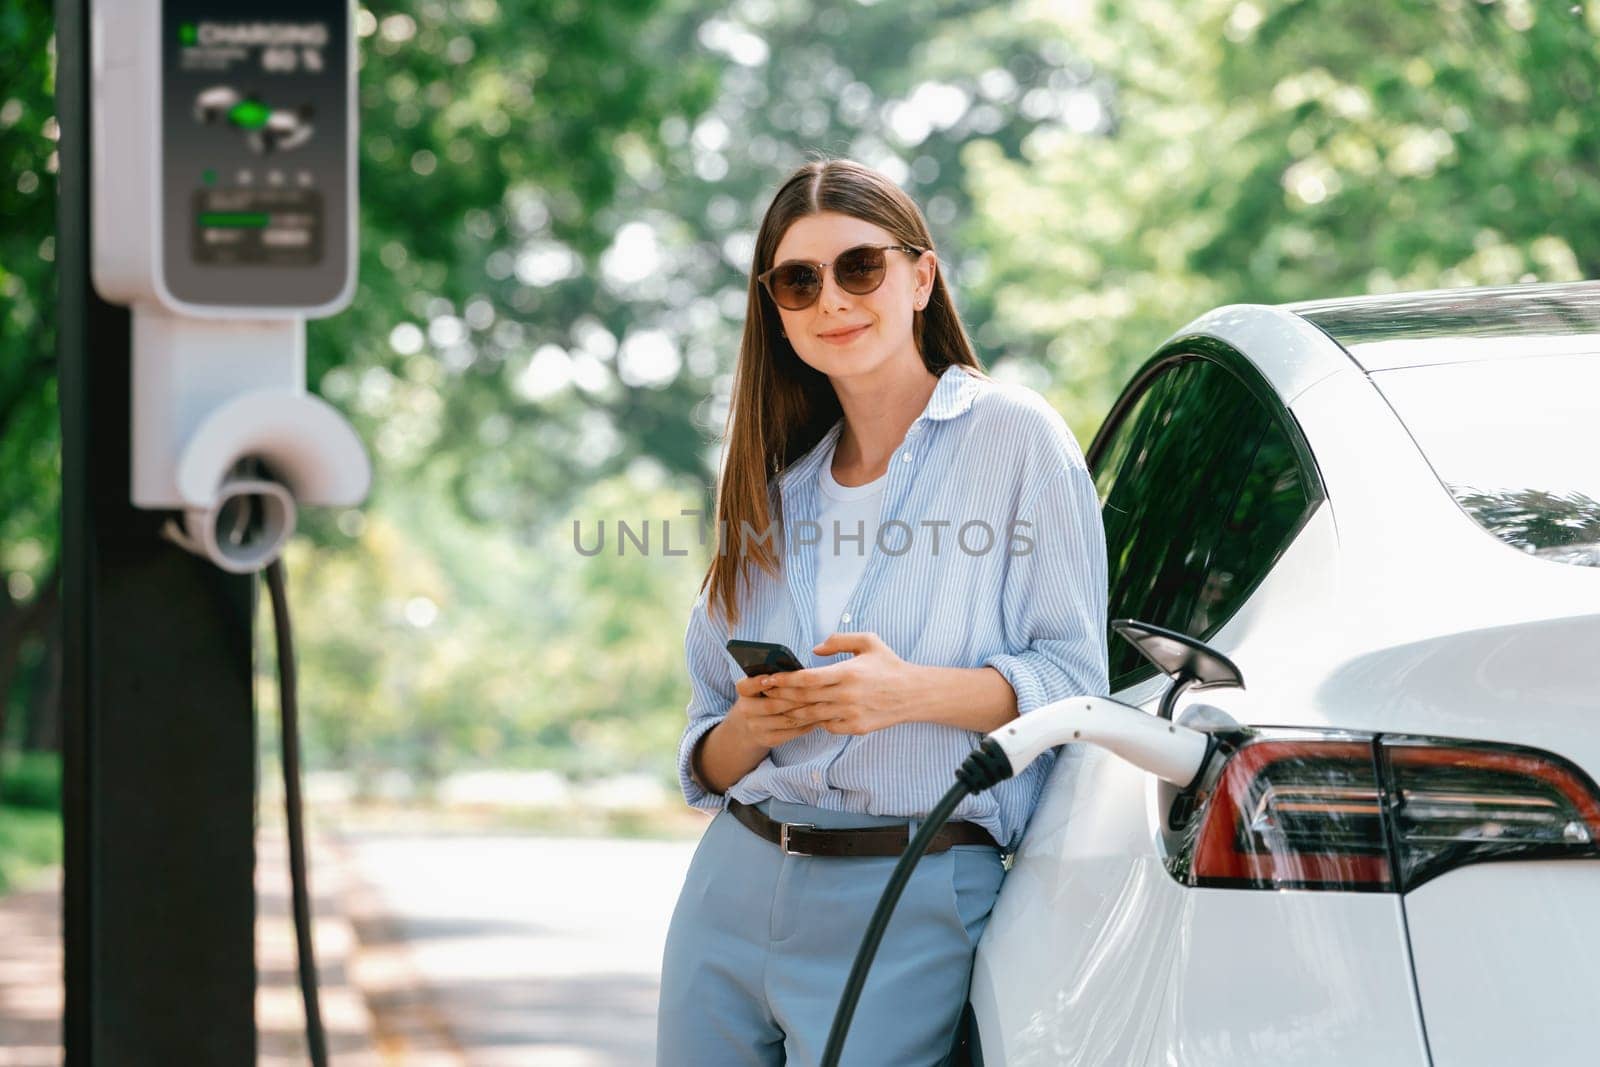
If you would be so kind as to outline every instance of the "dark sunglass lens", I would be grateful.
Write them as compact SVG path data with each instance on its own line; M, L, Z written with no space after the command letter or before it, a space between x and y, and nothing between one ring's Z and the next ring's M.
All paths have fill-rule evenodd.
M771 276L773 294L778 303L792 309L799 309L813 301L820 286L820 281L814 268L804 265L793 265L780 268Z
M848 291L862 295L874 289L881 283L885 266L884 249L865 247L851 249L840 255L835 266L840 285Z

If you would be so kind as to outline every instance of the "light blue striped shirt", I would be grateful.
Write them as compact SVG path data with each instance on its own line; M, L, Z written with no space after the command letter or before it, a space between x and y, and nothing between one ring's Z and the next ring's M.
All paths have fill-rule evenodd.
M889 462L877 537L867 531L869 562L833 627L838 632L873 632L907 662L941 667L994 667L1013 685L1020 715L1073 694L1107 694L1107 575L1105 541L1096 491L1077 442L1059 414L1032 389L977 377L954 365L942 374L926 406ZM814 606L818 541L832 552L834 531L819 527L818 475L844 424L841 418L816 445L777 476L784 524L776 533L783 573L776 578L752 565L741 593L741 617L731 634L709 614L704 590L690 612L684 643L692 690L678 758L680 785L690 806L716 811L728 798L705 790L689 773L689 756L699 739L727 715L743 672L724 646L729 637L786 644L807 668L840 661L850 653L819 657L810 651L828 635L817 631ZM775 748L726 794L748 804L770 797L832 810L919 818L925 816L954 782L954 773L984 735L932 722L908 722L860 736L833 735L820 727ZM952 817L976 822L1012 848L1020 841L1058 750L1049 750L1015 778L961 802ZM740 551L738 532L727 532L726 552ZM839 531L849 552L854 530Z

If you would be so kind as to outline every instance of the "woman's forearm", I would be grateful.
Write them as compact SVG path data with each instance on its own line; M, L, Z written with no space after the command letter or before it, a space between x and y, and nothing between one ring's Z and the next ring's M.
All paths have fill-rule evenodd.
M745 741L736 736L725 719L703 735L691 756L691 772L695 774L702 786L714 793L721 795L757 766L769 753L770 749L757 743Z
M914 706L909 715L912 721L929 721L987 734L1018 716L1016 695L1006 677L993 667L957 668L917 665L914 669L913 682Z
M909 665L912 671L907 696L906 721L929 721L982 733L989 733L1017 716L1016 695L1006 677L993 667L961 668ZM765 759L771 749L743 738L724 719L703 736L691 756L690 770L703 787L714 793L723 794Z

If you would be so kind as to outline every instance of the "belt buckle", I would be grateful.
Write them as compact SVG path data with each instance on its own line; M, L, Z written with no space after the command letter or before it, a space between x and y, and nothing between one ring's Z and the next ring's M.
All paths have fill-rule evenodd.
M784 854L789 855L805 856L810 854L791 850L789 844L789 834L792 829L815 830L815 824L804 824L784 822L780 824L780 847Z

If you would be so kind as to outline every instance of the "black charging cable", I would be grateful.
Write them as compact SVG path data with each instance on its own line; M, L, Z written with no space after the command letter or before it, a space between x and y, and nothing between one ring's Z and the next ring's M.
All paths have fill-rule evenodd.
M297 679L283 563L277 558L266 568L265 576L271 600L277 650L281 720L282 763L290 865L293 919L296 933L299 981L305 1009L308 1053L313 1067L328 1067L326 1037L321 1018L312 932L304 835L298 726Z
M821 1061L822 1067L837 1067L862 989L890 919L915 867L936 835L963 799L986 790L1014 773L1009 759L996 741L986 739L956 771L957 781L937 803L906 848L891 875L864 935L839 1003Z

